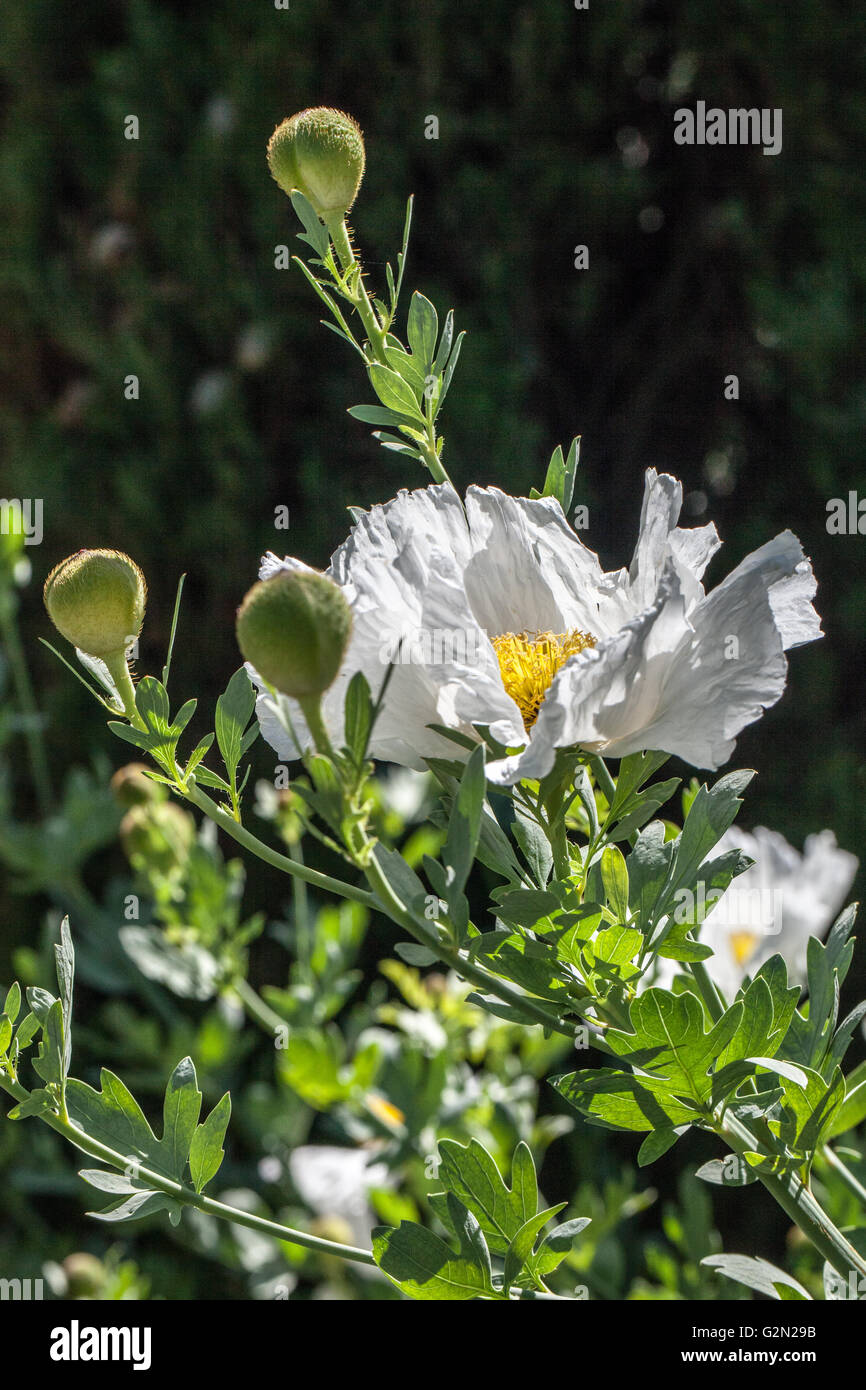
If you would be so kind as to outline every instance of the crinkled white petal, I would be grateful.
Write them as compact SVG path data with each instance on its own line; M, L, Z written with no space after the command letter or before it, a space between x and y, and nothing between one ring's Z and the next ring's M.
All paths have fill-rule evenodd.
M600 625L599 594L607 585L597 557L580 540L568 524L558 502L553 498L529 499L511 497L494 488L470 487L465 500L472 554L463 576L467 595L478 623L492 636L510 633L554 631L561 634L576 629L598 635Z
M552 768L557 747L581 746L590 751L607 750L612 738L623 738L633 724L639 729L651 717L658 701L658 685L671 652L686 631L681 599L674 576L651 610L629 622L613 636L571 658L555 678L542 705L524 751L488 765L490 779L503 786L519 780L541 778Z
M465 513L456 492L447 483L398 495L393 501L361 514L348 539L335 553L328 572L343 589L353 609L354 630L344 667L322 703L326 725L339 743L345 688L355 671L363 670L375 694L392 660L396 666L371 746L371 755L420 769L428 756L460 757L459 748L427 727L437 723L472 736L475 727L488 726L502 745L523 750L490 764L491 779L502 784L545 775L559 747L580 746L615 757L651 748L672 753L699 767L717 768L731 756L737 734L782 696L788 671L784 650L821 635L813 606L815 580L797 539L787 531L749 556L714 590L705 594L701 577L720 542L713 526L685 530L677 525L683 489L675 479L649 468L646 475L639 537L630 569L604 573L596 557L571 529L555 499L514 499L495 489L469 488ZM504 689L491 639L507 632L576 630L592 634L597 644L570 659L555 678L528 738L516 705ZM282 756L294 756L265 699L260 704L263 730ZM261 574L301 564L268 555ZM303 720L291 709L302 744L308 739Z
M272 552L266 552L260 563L259 580L267 580L282 571L289 572L297 572L316 573L314 569L305 563L293 557L287 557L280 559Z
M670 559L666 579L668 597L612 641L572 658L555 680L535 727L543 737L548 723L541 718L550 702L566 709L555 738L572 737L577 742L614 758L647 749L666 751L698 767L716 769L731 757L737 734L782 696L788 675L784 649L792 634L814 631L817 620L810 602L814 582L796 538L785 532L747 558L722 584L691 607L682 592L679 566Z
M676 568L687 608L703 597L703 588L700 582L708 563L721 544L714 525L710 524L700 528L684 529L677 526L682 500L682 485L675 479L651 468L646 471L644 493L638 539L629 572L629 599L633 609L632 616L653 605L660 585L672 559Z
M458 496L449 485L439 485L411 493L403 491L392 501L363 514L345 543L334 553L327 573L343 588L353 612L353 634L339 676L323 697L322 710L328 732L338 744L342 741L345 691L355 671L363 671L376 697L393 662L384 707L371 739L370 756L421 770L429 757L455 757L457 745L426 727L437 723L474 736L473 724L491 725L495 736L511 743L524 737L519 710L503 688L495 651L470 608L461 574L470 557L468 525ZM263 734L283 758L296 756L268 696L257 706ZM303 748L311 744L307 728L294 701L286 702Z

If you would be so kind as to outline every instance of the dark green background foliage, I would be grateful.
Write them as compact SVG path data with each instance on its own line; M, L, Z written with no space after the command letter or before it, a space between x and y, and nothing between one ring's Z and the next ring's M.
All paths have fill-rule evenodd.
M472 6L452 0L272 4L30 1L0 13L2 279L0 421L4 496L44 498L45 543L29 552L36 580L23 599L27 648L48 726L55 775L115 746L83 693L36 643L48 630L39 590L49 566L77 547L111 545L131 552L148 575L151 595L139 669L156 670L163 660L177 575L189 571L172 683L210 708L238 662L232 618L266 548L285 549L321 566L348 530L347 504L368 505L427 479L384 453L345 409L370 397L354 355L318 325L318 306L299 272L273 268L276 244L301 249L289 203L268 177L263 149L276 122L308 104L334 104L356 115L365 131L369 168L351 221L374 289L398 249L406 194L417 194L407 279L470 332L442 420L451 477L523 493L540 483L553 445L583 434L577 499L590 505L588 540L609 567L627 562L636 532L644 466L655 465L683 478L688 525L715 519L726 545L710 580L788 525L815 561L826 640L793 655L790 690L780 705L740 738L736 763L759 768L742 823L773 825L795 843L827 824L861 858L866 824L866 747L862 715L866 537L827 535L826 502L866 483L864 366L866 29L858 0L789 0L778 6L744 0L594 1L581 13L567 0L492 0ZM784 153L773 159L752 148L676 147L672 112L694 102L784 109ZM2 893L4 977L11 947L34 937L45 901ZM614 1169L628 1148L592 1131L573 1152ZM273 883L253 864L247 889L253 906L266 906ZM759 1202L736 1195L734 1222L753 1225ZM291 508L289 535L273 530L274 507ZM32 814L22 761L17 812ZM140 376L140 400L124 400L126 374ZM740 400L724 400L724 377L739 375ZM643 209L662 210L659 230L642 230ZM574 269L575 245L589 246L590 269ZM563 1176L548 1177L551 1200L569 1193ZM124 139L126 115L139 116L140 139ZM424 138L427 115L439 117L439 140Z

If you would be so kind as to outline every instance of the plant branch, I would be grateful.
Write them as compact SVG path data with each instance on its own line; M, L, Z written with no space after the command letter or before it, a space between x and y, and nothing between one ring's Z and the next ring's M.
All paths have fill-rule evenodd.
M245 848L268 864L321 890L361 904L371 909L378 909L380 905L372 894L361 888L307 867L273 849L259 840L213 801L196 783L193 773L182 790L187 798L229 835Z
M375 1267L375 1260L371 1251L331 1241L238 1209L198 1193L180 1182L166 1177L135 1161L136 1180L141 1180L142 1185L160 1192L185 1205L192 1206L204 1213L316 1251ZM122 1172L130 1169L130 1158L93 1139L70 1121L45 1111L38 1118L80 1150ZM0 1087L20 1102L27 1099L28 1093L24 1087L0 1074Z
M756 1171L757 1177L791 1219L837 1272L847 1279L852 1269L862 1276L866 1276L866 1262L828 1216L810 1190L795 1173L784 1176ZM718 1131L734 1151L743 1159L746 1152L754 1152L758 1143L744 1124L729 1112L721 1120Z

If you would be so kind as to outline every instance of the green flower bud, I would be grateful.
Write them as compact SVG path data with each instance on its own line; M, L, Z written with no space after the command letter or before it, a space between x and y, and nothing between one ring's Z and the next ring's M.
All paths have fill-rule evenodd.
M267 157L272 176L288 195L295 190L302 192L321 219L342 218L355 201L365 169L365 152L362 134L358 124L349 116L333 108L319 107L305 110L286 119L275 129L268 146Z
M118 769L110 779L110 788L120 806L128 810L135 806L163 802L165 798L164 788L146 775L147 767L144 763L132 762Z
M333 682L340 668L351 633L352 614L342 590L326 576L310 570L284 571L254 585L244 598L237 615L237 640L244 658L252 664L265 681L279 691L299 700L320 696Z
M59 632L77 648L93 657L102 658L123 651L138 637L142 626L146 600L146 583L141 570L127 555L115 550L102 549L80 551L61 562L50 573L44 587L44 602L50 618Z
M87 1299L96 1297L104 1284L106 1272L105 1268L99 1259L90 1253L81 1251L70 1254L63 1262L62 1267L67 1280L67 1296L72 1299Z
M196 839L196 826L193 817L181 807L170 801L135 805L124 816L119 829L119 837L126 856L134 866L138 858L153 870L167 876L174 868L182 868L188 858Z

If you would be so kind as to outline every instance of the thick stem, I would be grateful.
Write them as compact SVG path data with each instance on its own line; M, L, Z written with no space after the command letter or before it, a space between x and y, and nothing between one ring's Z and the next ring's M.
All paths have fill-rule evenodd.
M147 727L137 709L134 688L130 674L125 649L106 655L102 659L110 674L121 700L127 718L134 727L144 731Z
M297 699L318 753L333 759L334 754L330 739L321 713L321 696L308 696Z
M852 1270L866 1277L866 1262L824 1211L812 1193L795 1173L786 1177L757 1172L758 1178L791 1219L837 1272L847 1280ZM719 1132L733 1150L742 1158L746 1152L754 1152L757 1147L756 1141L746 1126L728 1111L719 1127Z

